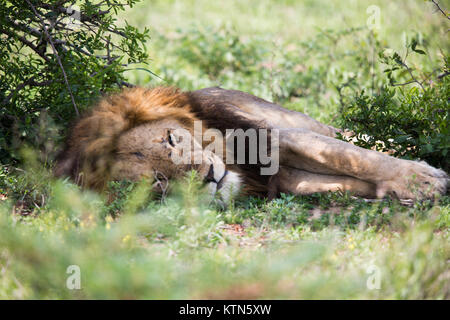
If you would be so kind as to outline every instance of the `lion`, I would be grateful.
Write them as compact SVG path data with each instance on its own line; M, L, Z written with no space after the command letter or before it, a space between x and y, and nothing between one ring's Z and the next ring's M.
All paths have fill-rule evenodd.
M207 186L211 195L218 195L225 203L239 194L273 198L285 193L304 195L334 191L349 192L357 196L368 198L381 198L389 196L401 199L423 199L446 193L449 179L446 173L421 161L404 160L379 152L358 147L351 143L336 139L341 130L319 122L304 114L286 109L278 105L244 92L216 87L187 92L171 87L142 88L134 87L102 98L90 112L76 122L56 163L55 175L59 177L66 176L84 187L103 191L108 181L125 179L134 181L144 178L155 179L154 189L160 192L166 191L168 181L181 178L190 170L195 170ZM195 131L196 122L202 122L201 135L213 129L215 149L211 148L211 140L197 138ZM239 138L230 134L235 129L245 134L240 148L230 143ZM251 141L250 131L267 133L265 137L258 136L256 140ZM190 144L192 151L179 148L182 144L186 147L187 138L193 138ZM174 161L174 156L182 153L186 162ZM249 153L253 147L256 158L249 154L242 156L239 152ZM271 167L276 169L268 173L262 171ZM226 149L225 154L216 151L222 147ZM264 146L271 151L262 154Z

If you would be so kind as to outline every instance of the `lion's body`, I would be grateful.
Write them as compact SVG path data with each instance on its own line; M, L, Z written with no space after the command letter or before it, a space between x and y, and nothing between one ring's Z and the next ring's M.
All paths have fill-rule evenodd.
M181 177L187 170L194 169L203 177L214 184L214 192L224 185L230 188L241 189L247 193L273 197L281 192L301 194L341 190L367 197L382 197L389 194L402 198L420 198L446 192L448 177L443 171L429 166L425 163L398 159L375 151L363 149L334 138L339 130L321 123L303 114L285 109L279 106L243 92L213 88L190 92L182 92L175 89L162 87L153 89L133 88L103 99L90 113L76 124L56 168L56 175L67 175L87 187L101 189L110 179L138 179L143 176L153 176L160 174L168 179ZM257 163L226 163L228 159L205 149L207 142L194 140L194 144L201 145L199 149L193 149L192 158L199 152L202 162L176 164L170 159L180 142L175 133L179 129L184 129L194 136L194 121L202 121L202 133L209 129L216 129L225 136L228 130L241 129L268 130L269 136L275 129L279 138L279 171L270 175L261 175L261 169L264 165L258 155ZM247 140L245 146L246 151L252 147ZM412 178L417 190L411 189Z

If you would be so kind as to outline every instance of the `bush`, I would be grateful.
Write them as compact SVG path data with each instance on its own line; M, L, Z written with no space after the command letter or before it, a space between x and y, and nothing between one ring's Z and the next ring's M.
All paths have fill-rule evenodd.
M17 149L25 142L37 147L43 147L36 139L47 134L39 134L38 125L39 121L48 121L49 116L60 128L66 128L73 118L85 109L99 94L113 90L126 84L123 72L128 64L144 61L147 57L144 44L149 35L147 29L141 32L126 23L123 27L117 23L115 15L126 7L134 5L138 0L127 0L110 2L85 0L81 1L19 0L21 1L2 1L0 5L0 106L0 163L11 163L18 159Z
M195 24L186 29L180 29L168 34L157 33L152 39L154 50L155 60L165 61L159 64L155 63L153 71L167 84L174 85L189 91L211 86L220 86L224 88L244 91L274 102L281 104L287 108L306 113L322 122L330 122L339 100L334 88L338 86L340 91L357 88L367 84L370 85L372 80L369 74L370 65L366 60L371 54L371 44L376 42L374 35L365 28L348 28L340 30L324 29L303 40L285 40L270 34L245 35L226 24L214 27ZM137 82L147 83L157 81L152 73L133 73ZM354 46L360 49L354 50Z
M428 79L434 74L424 74L424 79L418 79L411 68L406 64L406 58L402 60L398 53L387 55L381 52L379 60L389 67L384 71L387 75L387 84L380 88L378 93L370 95L364 89L356 94L342 110L341 126L354 131L353 137L357 137L359 146L370 148L374 147L378 150L385 151L393 151L394 155L409 159L423 159L432 165L449 171L448 153L450 146L450 133L448 125L450 116L449 100L450 90L450 81L448 77L449 63L449 57L444 57L444 67L434 81ZM413 39L407 48L419 54L426 54L423 50L417 49L417 40ZM410 79L403 83L395 77L402 78L406 73Z

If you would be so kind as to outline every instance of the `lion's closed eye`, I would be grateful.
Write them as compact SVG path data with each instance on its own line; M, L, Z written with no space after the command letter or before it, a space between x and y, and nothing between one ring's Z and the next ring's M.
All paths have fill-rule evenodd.
M137 152L133 152L131 153L139 158L144 158L145 157L144 154L138 151Z

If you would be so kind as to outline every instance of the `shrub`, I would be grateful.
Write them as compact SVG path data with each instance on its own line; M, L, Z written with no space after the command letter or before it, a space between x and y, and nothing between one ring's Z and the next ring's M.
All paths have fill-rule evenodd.
M395 156L411 159L422 159L433 165L449 171L448 154L450 146L450 132L448 126L450 110L449 106L450 82L448 78L449 60L448 56L444 56L444 67L441 74L437 76L435 80L428 80L433 74L425 74L423 79L416 78L414 71L407 64L406 59L401 59L398 53L387 55L382 52L379 59L389 67L385 71L388 83L380 88L378 93L370 94L363 90L356 94L343 109L340 125L353 131L352 137L357 137L359 146L370 148L374 147L382 151L392 150ZM413 39L407 48L419 54L426 54L423 50L417 49L417 40ZM405 73L410 78L403 83L395 78L403 79Z
M0 106L0 163L7 163L19 159L16 151L24 141L37 147L36 136L43 136L37 131L39 119L46 119L47 115L63 128L102 92L107 92L126 84L123 72L128 64L143 61L147 58L144 44L149 35L146 29L142 32L126 23L122 27L116 20L115 15L126 7L134 5L138 0L108 1L79 1L21 0L19 1L2 1L0 5Z

